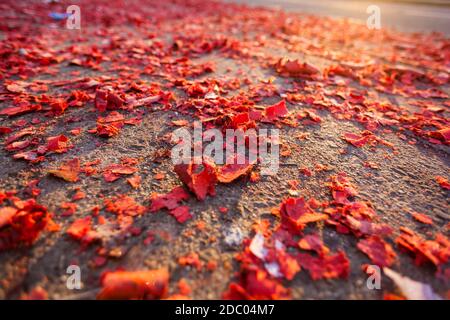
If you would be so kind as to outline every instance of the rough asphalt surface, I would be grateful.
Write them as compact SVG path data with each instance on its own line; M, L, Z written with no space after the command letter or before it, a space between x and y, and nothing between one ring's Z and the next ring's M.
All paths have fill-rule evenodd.
M178 294L180 279L185 279L191 290L186 296L195 299L221 299L232 281L237 281L241 264L234 257L243 250L243 244L228 244L226 239L234 230L250 239L255 235L254 224L266 218L274 226L278 219L270 210L292 195L332 202L330 190L326 185L332 175L345 172L358 192L357 199L371 203L381 222L391 226L394 232L387 240L398 255L391 268L417 281L429 284L441 297L447 297L450 284L436 275L436 268L428 263L417 267L412 256L400 250L395 242L400 227L408 227L425 239L433 239L438 232L448 238L449 208L449 193L436 182L436 176L450 177L448 140L440 143L393 124L380 125L375 134L395 146L395 150L385 145L354 147L341 137L348 132L359 133L366 128L352 117L339 117L328 109L311 102L288 102L288 110L294 112L311 108L322 121L299 121L295 127L278 123L261 125L280 128L282 143L291 150L281 157L279 173L251 182L247 176L231 183L216 185L216 195L200 202L192 196L186 201L194 218L180 224L164 210L133 217L133 226L141 232L121 237L107 236L100 242L84 247L65 232L74 220L91 215L93 207L99 206L101 215L109 218L115 215L104 210L104 200L124 193L148 208L151 193L166 193L181 184L168 157L163 154L172 147L166 138L175 128L170 121L185 119L191 123L197 115L180 113L181 106L191 99L184 89L172 85L173 78L165 77L165 73L178 72L174 78L183 78L183 62L174 62L171 57L182 57L173 47L175 37L194 37L183 41L199 47L218 34L240 42L230 49L201 50L185 55L194 67L214 61L214 72L186 76L191 82L214 78L223 82L239 79L241 86L219 93L228 98L241 92L252 97L259 106L269 106L284 98L297 80L303 87L306 80L280 76L272 66L273 58L287 57L311 64L322 71L343 61L398 66L449 77L449 39L439 35L409 35L382 30L372 35L363 25L326 18L205 1L180 1L146 4L142 1L128 1L126 12L121 1L80 1L82 15L89 12L80 30L66 30L63 22L53 21L46 15L52 11L64 12L65 4L47 5L37 2L6 1L0 5L0 33L5 73L2 77L0 110L10 107L16 94L5 89L9 81L47 80L48 92L34 92L26 88L27 96L42 94L69 97L76 79L87 77L112 86L117 93L134 81L142 85L159 84L164 92L171 92L177 97L168 107L158 103L137 108L143 112L120 110L124 115L142 116L142 123L124 126L117 135L106 139L88 131L94 128L99 114L94 107L95 89L84 89L92 98L80 107L70 107L60 115L49 115L44 111L0 117L0 127L14 128L13 132L0 137L4 145L0 150L0 191L16 190L22 199L26 199L26 184L39 178L37 201L53 213L53 220L61 227L57 232L43 231L32 245L0 251L0 299L18 299L40 287L44 289L50 299L94 299L101 286L100 277L108 269L140 270L168 268L170 294ZM304 233L318 232L332 252L343 250L351 261L349 278L313 280L305 269L301 271L291 280L281 279L293 299L382 299L385 293L400 294L392 282L384 277L381 290L369 290L361 266L371 262L357 247L358 237L337 233L335 228L320 223L308 225ZM42 138L65 134L73 147L66 152L46 154L44 161L35 164L12 158L15 153L6 150L6 139L15 132L33 124L36 117L45 128ZM321 81L312 80L311 90L294 89L312 98L320 90L336 88L366 90L364 95L404 108L404 116L424 111L411 101L419 101L441 108L436 114L448 120L448 98L427 98L382 92L373 86L363 86L357 81L342 77L340 82L314 86ZM138 158L137 173L143 179L139 188L133 189L124 176L111 183L104 180L101 170L125 157ZM79 181L71 183L50 175L46 172L75 157L83 163L99 160L98 173L88 176L81 173ZM32 75L20 78L20 68L13 64L10 52L17 52L22 48L43 56L45 52L59 60L48 65L30 60L22 68L37 68ZM195 251L203 263L215 260L217 267L212 270L180 265L179 258ZM80 291L66 288L67 266L80 265L83 286ZM434 221L430 226L412 219L411 212L424 213ZM76 202L76 213L67 216L61 205L66 202ZM408 57L423 58L436 64L407 64ZM449 89L446 82L433 87L448 95ZM87 196L77 201L70 200L79 189ZM96 66L73 63L74 58L92 62ZM299 180L298 190L292 190L289 180ZM309 177L301 173L301 168L309 168L313 174ZM369 112L369 116L387 117L380 112ZM82 128L80 135L70 134L76 128ZM155 179L156 173L165 173L164 179ZM98 256L106 257L106 262L96 263ZM70 80L61 86L54 85L61 80ZM392 55L405 57L397 63ZM95 60L96 53L108 58ZM228 212L222 213L218 207L226 207ZM150 233L154 241L145 242ZM151 16L151 23L141 22Z
M367 9L370 6L375 5L380 8L382 26L404 32L440 32L448 36L450 32L450 4L445 5L444 1L439 2L441 5L431 5L425 1L406 1L402 2L388 1L346 0L335 1L331 0L312 1L304 0L236 0L235 2L259 6L263 6L297 12L313 14L317 15L351 19L355 21L365 22L369 16Z

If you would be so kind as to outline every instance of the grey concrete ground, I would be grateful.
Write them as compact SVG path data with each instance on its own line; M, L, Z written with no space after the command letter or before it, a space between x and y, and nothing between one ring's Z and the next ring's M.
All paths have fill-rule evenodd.
M340 0L319 0L315 1L303 0L230 0L230 2L243 3L258 6L264 6L298 12L310 13L310 14L353 19L364 23L369 15L366 11L370 5L378 5L381 11L381 21L382 27L387 27L408 32L428 32L437 31L449 35L450 33L450 2L445 5L445 1L439 6L427 4L427 1L416 1L419 3L398 2L394 1Z
M171 149L164 139L175 128L169 124L174 119L194 120L190 116L182 114L176 109L191 99L181 90L170 88L178 97L172 108L163 111L158 104L141 108L143 122L134 126L125 126L118 135L109 139L102 138L86 131L93 128L98 115L91 100L82 108L69 108L63 115L48 119L41 113L24 115L19 118L30 121L36 116L46 122L46 136L61 134L77 127L83 128L82 134L70 138L75 147L66 153L49 155L43 163L33 165L13 159L11 153L1 148L0 189L24 191L24 181L40 178L38 201L55 213L55 220L62 227L60 232L43 234L33 246L0 253L0 299L15 299L39 286L45 288L50 299L73 298L95 298L102 272L118 268L129 270L152 269L166 267L170 270L170 291L176 293L178 280L185 278L192 290L190 297L196 299L220 299L232 281L236 281L241 266L235 258L243 249L241 245L231 246L224 241L230 230L239 228L244 236L253 237L253 224L265 218L275 225L278 221L271 213L272 207L278 207L282 199L290 196L288 180L299 180L299 194L307 198L314 197L321 201L331 201L330 190L325 184L332 175L345 171L359 191L358 200L370 202L382 221L394 227L395 233L390 241L399 255L393 269L416 280L430 284L442 297L447 294L450 285L435 276L436 269L429 265L417 268L411 256L399 252L394 242L401 226L410 228L429 240L438 232L448 235L449 211L449 191L443 190L435 180L437 175L449 178L449 146L433 144L408 132L400 136L394 127L388 125L376 135L396 145L397 153L382 145L374 149L352 147L341 138L345 132L360 132L364 127L355 121L338 119L324 108L315 110L322 119L320 124L301 124L297 127L280 126L282 141L291 148L291 155L282 158L279 173L253 184L245 177L231 184L218 186L216 196L201 202L192 197L187 201L194 218L181 225L165 211L135 217L134 226L142 228L142 234L121 239L109 238L100 245L121 252L108 258L105 265L96 268L93 264L100 246L96 244L84 249L64 232L76 218L88 216L95 205L101 207L101 215L110 218L115 216L103 209L103 198L110 198L118 194L126 194L148 207L151 192L165 193L181 183L174 171L170 158L157 156L159 151ZM64 59L60 71L51 75L36 75L33 79L50 79L54 81L82 76L99 79L103 76L110 76L109 85L116 82L126 85L134 81L123 69L137 73L163 59L156 53L133 51L136 47L144 51L152 46L142 45L144 39L150 43L149 32L154 32L162 47L170 52L174 34L201 31L208 35L220 34L239 39L242 46L236 49L256 55L249 58L230 58L226 51L220 50L189 56L194 66L211 60L216 66L214 72L190 79L197 80L208 78L233 80L248 77L255 86L272 77L277 91L271 98L261 98L257 105L267 106L280 100L279 94L288 88L287 80L261 62L260 57L286 56L313 64L322 71L329 65L343 62L295 50L286 43L304 45L305 39L295 36L287 36L281 41L270 32L280 33L279 21L273 11L263 11L255 21L250 10L225 7L223 12L214 7L209 10L202 8L183 16L175 15L156 26L152 25L142 29L132 25L126 34L122 25L105 28L105 35L95 34L100 29L95 24L83 31L90 36L84 39L68 33L60 42L42 32L44 38L58 44L63 53L72 44L77 48L96 48L111 60L102 62L103 70L95 70L70 64ZM397 292L392 282L385 281L381 290L369 290L366 285L367 276L360 266L371 261L356 248L357 238L340 234L333 228L313 224L305 232L319 232L332 251L344 250L352 263L349 278L313 281L304 269L291 281L282 280L294 299L382 299L384 293ZM123 177L113 183L105 182L101 173L91 176L81 175L80 182L70 183L46 174L48 170L73 157L78 157L84 162L102 160L99 170L126 157L139 158L138 173L142 178L141 188L133 189ZM448 33L448 8L393 4L382 2L382 24L391 24L401 30L440 31ZM355 48L378 63L388 63L383 55L395 46L395 42L380 44L366 38L343 44L336 30L324 38L323 33L313 33L307 40L333 52L344 52L350 56ZM287 10L364 19L366 3L345 1L337 5L337 1L313 2L280 0L275 5ZM202 262L217 261L217 268L213 271L198 271L193 267L180 266L178 259L190 252L197 252ZM82 266L83 290L75 292L66 288L66 267L74 263ZM88 195L78 203L75 216L63 217L61 204L70 200L78 187ZM383 94L369 87L367 92L393 104L415 109L403 96L392 94ZM410 218L413 211L423 212L434 220L433 226L425 226ZM146 85L168 83L156 72L151 75L142 75L138 78ZM229 98L242 91L251 94L249 85L243 82L241 87L223 95ZM291 103L288 109L294 112L314 108L308 104ZM274 1L252 0L242 2L258 5L273 5ZM64 87L50 87L49 94L67 93ZM150 244L143 243L149 231L155 233L155 240ZM16 118L3 117L0 126L12 125ZM117 34L116 47L111 48L105 40ZM446 99L418 99L443 106ZM315 173L308 178L299 170L305 166ZM347 87L360 89L361 85L351 80ZM155 179L155 173L164 172L166 177L162 180ZM126 63L130 55L137 60L135 65ZM225 215L217 209L222 206L230 210ZM375 163L379 169L366 167L367 162ZM0 109L8 107L10 102L0 102ZM259 44L262 38L269 39L267 46ZM338 24L342 33L349 25ZM120 66L121 75L110 66ZM304 16L292 16L304 23ZM325 30L329 20L319 24ZM160 65L174 63L169 58ZM413 42L414 48L420 48L421 43ZM205 229L198 228L198 223L204 223ZM307 31L314 30L314 25L310 24ZM441 88L449 94L448 85ZM308 139L297 138L308 133ZM415 144L407 143L414 138Z

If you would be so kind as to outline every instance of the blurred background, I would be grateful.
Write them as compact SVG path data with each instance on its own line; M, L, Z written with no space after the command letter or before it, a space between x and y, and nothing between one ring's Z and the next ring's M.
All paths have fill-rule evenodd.
M319 15L323 15L337 17L344 17L365 22L369 16L366 10L368 6L373 5L379 6L381 11L381 26L393 28L400 31L414 32L435 31L441 32L446 35L450 35L450 0L384 0L380 1L352 0L232 0L232 2L243 3L253 5L260 5L292 11L297 11Z

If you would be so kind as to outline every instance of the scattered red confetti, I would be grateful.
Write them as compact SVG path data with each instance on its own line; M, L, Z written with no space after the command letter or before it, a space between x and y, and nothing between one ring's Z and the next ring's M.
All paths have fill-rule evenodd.
M308 177L311 177L312 175L312 171L309 169L305 167L304 167L300 169L300 172L304 175Z
M228 212L228 208L224 207L219 207L219 211L224 214L226 214Z
M181 295L187 296L191 294L192 291L188 283L185 279L180 279L177 284L177 286Z
M69 202L65 202L60 205L60 208L64 210L61 214L61 216L70 216L76 213L78 206L74 203Z
M61 115L67 109L68 105L67 101L61 98L57 98L55 99L54 99L49 103L51 110L52 111L54 115Z
M170 193L163 195L157 194L155 193L151 195L151 203L150 212L154 212L159 210L165 208L169 210L169 214L173 216L179 223L183 223L188 220L192 218L192 216L189 211L189 207L187 206L181 205L181 202L189 198L189 194L181 187L175 187Z
M0 127L0 135L7 134L8 134L12 132L12 129L7 127Z
M356 196L357 192L350 182L345 173L341 173L336 176L331 176L331 182L329 185L332 191L332 196L336 203L341 204L349 204L350 202L348 198Z
M156 173L154 177L156 180L161 180L165 178L165 174L163 173Z
M380 41L379 35L352 22L332 19L333 24L358 40L358 45L349 44L343 34L333 30L322 36L332 20L280 11L207 1L192 0L187 3L154 3L145 6L139 1L130 1L128 13L123 14L123 5L114 0L107 3L81 0L84 21L101 28L85 29L83 36L68 32L42 32L42 26L57 30L65 22L49 19L48 12L64 9L56 3L8 3L2 6L14 12L3 17L5 38L0 42L2 88L0 117L4 124L0 129L5 154L13 157L4 163L8 169L16 161L21 174L6 175L7 180L24 179L16 184L17 191L0 191L0 251L33 245L43 230L58 231L60 227L50 219L51 213L36 201L53 190L42 176L42 168L52 168L46 173L73 183L78 182L83 172L83 186L95 186L81 191L77 184L65 184L69 198L52 205L63 225L73 219L66 231L68 236L86 245L98 240L102 244L88 260L92 267L104 267L108 257L120 258L130 249L127 239L145 234L143 242L148 245L156 239L170 243L174 235L164 230L148 230L143 214L164 209L181 224L194 217L188 204L198 204L189 191L202 201L216 194L215 186L220 183L231 183L246 176L245 197L259 198L259 182L270 187L278 181L286 182L291 190L274 190L297 196L282 200L279 208L271 210L277 218L253 221L254 238L246 238L242 230L231 230L230 243L244 247L236 256L240 264L238 280L231 283L224 297L238 299L286 299L291 295L281 282L292 280L303 267L315 279L349 277L350 262L343 250L332 254L322 238L322 227L332 227L333 235L348 234L358 241L357 247L379 266L391 266L397 257L386 238L395 230L380 220L375 210L377 204L364 187L360 195L349 177L342 173L332 176L326 186L330 191L329 199L310 185L344 164L338 160L335 165L316 163L315 155L302 152L318 141L309 128L324 129L343 121L362 128L360 132L344 133L341 138L359 150L364 167L348 168L357 181L384 174L391 167L369 161L367 152L379 145L389 146L391 150L378 150L388 162L403 154L381 136L392 137L412 150L430 143L444 148L450 145L450 129L448 119L448 40L437 34L410 34L383 30L383 49L372 45ZM261 177L256 163L217 165L209 161L174 166L174 171L186 188L176 187L166 194L152 193L149 207L140 204L142 179L154 173L155 186L172 185L172 173L161 173L169 157L168 134L153 131L152 125L189 128L194 118L210 129L238 129L285 128L297 141L280 141L282 161L297 160L298 153L305 165L299 172L306 177L301 190L298 176ZM100 299L186 298L192 292L184 279L178 282L179 293L168 295L169 271L162 269L150 271L116 271L103 274ZM450 227L421 213L413 212L413 218L429 227L416 227L427 235L436 234L433 241L402 226L396 241L399 248L411 254L418 265L428 262L436 266L438 278L450 279L448 237L434 231ZM142 148L143 140L125 127L142 124L134 130L151 129L158 146L146 163L146 152L102 169L96 166L111 155L101 153L119 143L116 155L124 149L121 141L137 140L130 147L130 154ZM196 252L178 259L181 265L192 266L200 271L216 270L218 262L210 260L205 267ZM212 202L212 208L228 214L213 217L225 220L232 219L237 210L221 195ZM215 228L204 221L194 221L181 234L186 238L207 234ZM58 160L68 151L75 154L92 152L94 160L81 166L78 158ZM247 67L229 68L219 77L220 66L213 59L217 56ZM49 298L44 289L36 287L23 298ZM143 32L139 38L119 32L124 25ZM447 177L435 176L436 181L445 191L450 189ZM336 151L337 158L353 157L351 148ZM287 57L273 56L272 48L279 48ZM92 47L85 42L99 37L104 39ZM263 78L255 77L252 70L265 69ZM242 212L252 211L248 218L260 212L244 206ZM206 239L212 243L219 241L214 233ZM126 189L125 181L109 184L122 178L135 190ZM327 60L317 67L309 62ZM90 202L96 200L104 202L104 207ZM83 213L86 203L93 212ZM403 298L386 293L384 298ZM239 36L251 30L252 37ZM17 195L33 197L23 201ZM292 60L293 53L303 58Z
M206 266L206 267L208 271L213 271L217 269L218 265L219 264L215 261L209 260Z
M94 103L97 110L102 112L105 111L106 111L107 103L107 92L102 90L97 90L95 96L95 98Z
M121 124L99 124L101 123L97 124L96 132L99 136L104 137L112 137L118 135L122 126Z

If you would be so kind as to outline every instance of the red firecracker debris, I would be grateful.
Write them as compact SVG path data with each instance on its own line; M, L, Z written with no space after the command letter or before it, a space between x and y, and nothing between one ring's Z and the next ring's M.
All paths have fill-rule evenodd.
M67 234L74 239L79 241L85 245L88 245L97 239L98 237L96 232L92 230L92 218L89 216L75 220L67 230Z
M239 280L238 284L234 282L230 284L228 289L223 296L224 299L241 300L269 300L288 299L290 296L289 290L283 287L283 285L278 281L270 277L266 271L252 267L244 267L240 272Z
M441 176L436 176L436 180L443 189L450 190L450 184L447 179Z
M180 202L189 198L189 194L181 187L175 187L170 193L162 195L155 193L151 195L151 204L150 211L153 212L157 211L163 208L166 208L170 210L180 206Z
M2 297L32 299L64 297L59 278L47 273L62 247L54 246L48 259L36 259L62 237L71 241L64 254L83 269L84 284L95 289L91 282L102 273L99 299L184 299L208 296L232 299L274 299L330 297L327 281L304 285L313 292L294 289L308 272L310 280L330 279L351 287L355 296L365 296L349 277L351 261L353 271L370 273L369 263L383 267L385 276L390 274L406 299L411 286L432 291L430 285L402 277L412 261L399 255L411 255L426 279L430 267L436 268L435 281L429 281L439 295L422 295L426 297L449 297L446 286L450 278L447 200L450 185L444 159L450 145L449 97L450 51L449 38L437 32L399 32L386 28L380 33L348 20L209 0L170 1L138 0L120 1L77 0L83 15L81 32L61 32L66 26L64 1L24 1L2 0L0 4L0 141L3 153L0 190L0 252L11 250L0 268ZM183 158L194 151L193 162L171 166L175 131L184 133L176 145L185 147ZM125 271L125 267L156 264L174 270L177 279L169 287L169 269ZM211 150L213 146L227 150L244 145L245 159ZM280 161L268 176L264 146ZM30 266L43 272L42 277L28 276ZM205 279L219 282L207 290L202 286ZM349 290L340 290L336 297L345 299ZM386 268L395 264L398 276ZM43 232L57 232L44 240ZM396 253L390 245L395 233ZM385 292L385 298L403 298ZM231 263L229 254L235 252L235 263ZM114 265L120 268L115 271L105 269ZM233 140L222 138L234 132ZM368 264L356 265L362 258Z
M129 271L121 271L107 272L103 274L101 280L102 288L100 292L97 296L97 299L102 300L148 299L161 299L166 297L168 293L169 274L166 269L159 269L157 270Z
M13 205L0 207L0 251L17 248L23 246L30 246L35 242L39 235L51 222L50 214L45 207L39 204L33 199L29 199L23 201L17 198L12 198Z
M283 58L276 63L275 68L277 72L283 76L298 77L311 78L316 75L321 72L315 67L305 62L301 62L298 60L291 60Z
M75 182L79 180L80 164L80 162L78 158L74 158L74 159L67 161L60 166L59 168L51 170L48 171L48 173L60 178L61 178L69 182Z
M188 164L180 164L175 166L175 171L179 177L182 182L196 195L199 200L205 200L207 195L215 196L215 186L217 182L217 171L216 167L212 162L205 161L200 165L192 163Z
M141 215L146 212L147 209L143 206L138 204L133 198L125 195L118 195L110 199L105 199L106 210L113 213L119 215L136 216Z
M281 222L282 226L294 232L301 231L309 223L325 220L328 218L328 215L315 212L309 205L304 198L289 198L283 201L278 212L281 218Z
M301 249L306 250L311 250L316 252L317 254L322 255L326 255L330 252L329 248L325 246L320 238L317 234L313 234L315 235L308 235L304 237L300 240L298 244Z
M253 167L253 165L248 163L243 164L239 164L235 163L233 164L227 164L223 166L218 168L217 177L218 181L222 183L229 183L237 179L242 176L246 175L250 173Z
M428 224L429 225L433 224L433 220L428 216L424 214L416 212L411 213L411 214L415 220L416 220L424 224Z
M288 114L288 110L286 106L286 104L284 100L282 100L278 103L273 105L266 108L265 111L265 115L268 120L271 121L278 119L279 117L283 117L287 115Z
M415 257L415 264L420 265L429 262L439 268L439 267L447 262L450 256L450 242L447 237L441 234L437 233L435 240L426 240L424 239L408 228L402 227L400 236L397 237L396 242L401 249L410 253Z
M297 255L297 260L301 267L308 270L313 280L317 280L325 278L329 279L334 278L347 278L349 274L350 270L350 262L345 253L341 251L335 254L325 255L317 257L314 257L308 254L301 253Z
M192 218L192 216L189 211L190 210L188 206L180 206L170 210L170 215L174 216L176 220L180 223L183 223Z
M138 189L141 183L142 179L140 176L136 175L129 178L127 178L127 182L129 183L132 188L137 189Z
M392 248L390 244L389 244L378 236L371 236L366 239L360 240L356 246L369 257L373 263L381 267L390 266L395 262L396 255Z

